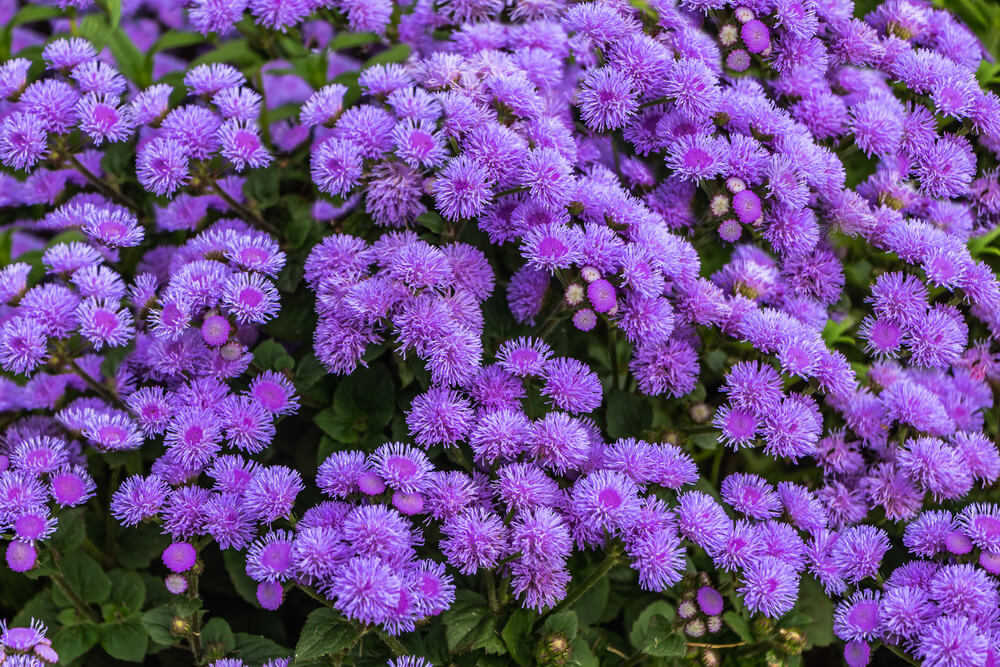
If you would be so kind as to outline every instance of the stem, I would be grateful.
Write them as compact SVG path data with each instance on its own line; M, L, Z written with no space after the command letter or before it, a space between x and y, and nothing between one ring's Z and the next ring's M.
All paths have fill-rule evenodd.
M190 632L188 636L190 647L196 664L200 663L201 655L200 630L200 616L197 610L192 613L190 620ZM190 586L188 594L189 598L194 598L198 597L198 574L193 574L190 578Z
M552 308L547 316L540 326L539 331L534 335L538 338L543 340L555 327L558 323L557 315L560 313L563 308L563 299L561 295L556 303Z
M393 653L395 657L407 654L407 650L397 638L387 633L382 629L378 627L375 627L375 632L386 645Z
M495 580L493 570L489 569L484 571L484 585L486 589L489 607L491 611L495 614L499 608L497 600Z
M81 544L81 547L96 560L104 564L108 568L112 568L115 562L111 559L102 551L88 538L84 538L84 540Z
M529 190L528 186L518 186L506 189L497 193L494 198L497 199L501 197Z
M545 616L554 615L574 605L584 594L610 571L618 562L620 558L620 553L614 548L606 557L594 572L579 586L567 595L563 600L550 610ZM542 617L539 617L536 622L540 621Z
M899 658L912 665L919 665L920 663L916 661L908 655L898 647L893 645L887 644L882 644Z
M687 647L698 648L715 649L734 648L747 645L747 642L743 642L724 644L698 643L691 642L686 642Z
M716 442L716 450L713 457L711 476L713 486L717 486L719 478L724 449L725 449L721 442Z
M67 151L68 160L73 167L83 175L88 182L110 199L114 200L133 211L138 215L142 210L140 206L122 193L118 187L105 182L99 178L77 159L75 155Z
M325 606L330 607L332 603L328 600L317 593L310 588L310 587L299 584L297 587L306 594L310 597L319 602Z
M622 384L620 374L619 361L617 351L617 327L609 327L608 340L608 351L612 375L612 379L611 388L621 388Z
M640 651L638 651L629 657L621 663L620 663L619 667L631 667L638 664L644 660L647 656Z
M77 363L72 357L67 356L66 363L71 370L82 379L89 388L100 395L104 399L120 408L124 408L123 404L116 394L103 385L99 383L84 370Z
M81 598L71 588L60 573L55 573L50 576L56 585L71 602L78 612L85 616L90 620L97 624L102 623L102 618Z
M217 195L235 212L246 221L251 223L266 232L274 236L279 236L278 231L273 225L262 218L261 216L235 200L219 186L218 181L212 181L212 191Z

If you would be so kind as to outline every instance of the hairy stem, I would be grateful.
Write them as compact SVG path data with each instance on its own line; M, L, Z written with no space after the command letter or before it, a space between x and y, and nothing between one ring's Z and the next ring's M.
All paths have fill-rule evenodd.
M71 602L78 612L95 623L100 624L102 620L101 616L85 601L72 589L60 573L51 574L51 578L54 583Z
M217 181L213 181L211 187L213 192L218 196L236 213L242 218L264 231L275 236L279 236L277 228L273 225L264 219L258 214L235 200L219 185Z
M572 591L545 616L556 614L571 607L591 588L600 580L619 562L621 555L617 549L613 548L597 568L585 581ZM542 617L540 617L536 620L536 624L540 621Z

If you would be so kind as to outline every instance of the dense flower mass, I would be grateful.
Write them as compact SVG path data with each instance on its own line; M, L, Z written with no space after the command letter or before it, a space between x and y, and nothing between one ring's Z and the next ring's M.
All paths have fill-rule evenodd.
M1000 662L1000 518L997 386L1000 381L1000 105L992 56L974 33L938 3L891 0L865 10L848 0L509 0L220 0L60 1L0 5L0 12L0 387L0 522L7 571L0 595L0 663L36 667L99 652L138 663L155 653L218 667L385 661L394 667L440 664L634 664L648 658L742 661L754 649L767 664L789 664L837 637L848 665L879 664L881 647L928 666L991 665Z

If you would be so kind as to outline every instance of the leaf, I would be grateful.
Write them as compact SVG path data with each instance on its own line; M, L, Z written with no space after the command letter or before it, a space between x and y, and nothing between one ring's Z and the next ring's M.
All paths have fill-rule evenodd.
M235 647L234 652L237 657L250 664L262 663L270 659L288 657L292 655L291 651L281 646L272 640L265 637L243 633L234 633Z
M99 631L97 626L90 622L84 622L62 627L52 638L53 647L58 654L61 662L65 664L71 663L91 649L99 641Z
M532 658L530 644L530 634L535 620L538 616L536 612L528 609L518 608L512 614L503 628L501 635L507 647L510 657L519 664L526 666L532 664Z
M111 27L114 29L118 27L120 22L122 11L122 0L106 0L107 4L107 10L109 15Z
M64 555L59 563L59 568L68 585L85 601L89 603L101 603L108 599L111 588L111 581L94 559L79 551L73 551Z
M485 599L479 594L466 590L461 590L456 593L456 599L451 608L441 614L441 621L445 627L445 639L450 650L454 651L457 647L467 645L477 639L473 633L488 613Z
M686 644L683 637L675 633L668 620L661 616L654 616L650 621L646 636L641 648L642 652L655 657L683 657L686 652Z
M377 42L380 38L375 33L369 32L341 32L332 39L328 46L329 50L338 51L353 48Z
M812 619L812 623L805 627L807 639L812 646L826 647L834 643L834 636L832 627L834 606L819 583L812 576L805 576L801 578L798 599L791 613L800 613Z
M333 440L344 443L351 443L356 442L358 438L357 434L354 430L354 419L338 414L332 407L319 412L314 418L316 425Z
M582 637L578 637L571 642L572 650L572 655L570 664L580 667L600 667L600 662L594 654L586 640Z
M741 640L749 644L755 642L754 637L750 627L746 620L739 614L733 611L727 611L723 616L723 621Z
M100 640L101 646L110 656L122 661L133 662L141 662L145 656L148 645L149 636L139 615L135 615L121 622L113 623L105 623L100 626Z
M149 57L158 52L172 49L181 48L202 44L207 41L205 37L198 33L194 32L174 30L169 30L161 35L156 41L150 49L148 56Z
M83 519L78 512L68 511L59 515L57 531L52 535L51 542L52 547L61 552L69 552L79 547L85 537L85 533L86 527Z
M261 63L260 57L254 53L246 39L236 39L227 41L215 49L197 58L192 62L191 66L209 63L221 62L240 67L248 67Z
M579 622L576 612L570 610L549 616L543 625L542 633L562 633L570 640L574 639L577 634Z
M338 652L349 647L355 638L356 634L352 626L341 619L337 613L327 608L320 608L310 613L301 632L295 651L295 659L296 663L321 657Z
M669 603L663 600L657 600L646 607L639 615L633 624L628 638L634 647L640 648L645 640L650 623L655 616L659 616L670 621L674 620L675 612L674 607Z
M227 621L220 617L213 617L202 627L201 634L201 638L203 645L207 646L215 644L220 649L222 654L226 654L234 650L236 644L235 637Z
M611 390L607 395L607 432L612 439L633 436L649 428L652 423L652 408L650 402L644 397L619 390Z
M359 369L339 382L334 395L334 411L343 416L363 419L366 424L369 432L381 430L390 422L395 411L395 390L392 377L382 364L376 364L366 369Z
M142 616L141 620L150 637L155 643L167 646L172 645L178 641L178 638L173 635L171 631L171 624L176 615L173 609L168 605L163 605L145 612Z
M610 588L609 578L605 576L596 582L577 602L574 608L581 626L592 625L600 619L607 605Z
M247 575L245 569L246 563L245 558L241 556L239 552L227 549L222 553L225 568L234 587L241 597L254 606L260 606L257 597L257 583Z
M146 596L146 588L141 576L137 572L115 569L108 574L112 584L111 599L113 603L130 611L140 611Z
M117 540L117 558L120 565L128 569L141 570L148 568L153 559L159 558L163 551L170 544L170 537L161 533L157 525L150 523L144 523L137 527L129 530L126 537Z
M971 238L968 242L969 251L974 259L985 252L990 245L1000 237L1000 226L997 226L986 233L982 235Z
M374 56L366 61L361 69L363 70L376 64L401 63L406 61L409 57L412 50L407 44L398 44Z

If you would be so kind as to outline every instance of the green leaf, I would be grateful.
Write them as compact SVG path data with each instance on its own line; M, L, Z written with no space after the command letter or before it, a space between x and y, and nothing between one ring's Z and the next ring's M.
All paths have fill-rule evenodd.
M320 608L310 613L301 632L295 651L295 659L296 663L317 658L336 653L349 647L355 638L356 632L350 624L341 619L337 613L327 608Z
M90 622L84 622L63 627L52 637L53 649L58 653L60 660L63 664L69 664L90 650L99 641L99 631L97 626Z
M156 41L150 49L148 56L149 57L158 52L172 49L181 48L202 44L207 41L205 37L198 33L194 32L174 30L169 30L161 35Z
M607 433L613 439L634 436L651 427L652 423L652 408L649 400L642 396L618 390L613 390L607 393Z
M116 541L118 563L127 569L140 570L146 569L155 558L159 558L163 551L170 544L170 537L161 533L157 525L150 523L144 523L137 527L128 529L127 534L122 533L121 539Z
M512 614L503 628L501 635L507 647L510 657L520 665L527 666L532 664L532 658L529 638L535 620L538 616L536 612L528 609L518 608Z
M319 412L314 418L316 425L333 440L344 443L352 443L357 441L358 436L354 429L355 419L338 414L334 409L329 408Z
M574 608L581 626L587 626L596 623L601 617L607 606L610 589L609 577L605 576L598 580L575 604Z
M574 639L577 634L579 622L576 612L570 610L549 616L544 623L542 630L543 633L562 633L570 640Z
M167 646L172 645L178 641L178 638L173 635L170 630L172 622L176 614L170 605L163 605L145 612L142 616L141 620L150 637L155 643Z
M94 559L79 551L73 551L64 555L59 563L59 568L68 585L85 601L89 603L101 603L108 599L111 588L111 581Z
M51 538L51 546L60 552L69 552L79 547L85 537L86 526L84 521L78 512L68 511L59 515L58 526L56 531Z
M674 607L669 603L663 600L657 600L646 607L639 615L633 624L628 638L634 647L639 648L643 645L647 635L651 620L657 616L664 618L669 621L673 621L675 614Z
M600 667L600 662L594 654L586 640L582 637L578 637L571 642L572 650L572 655L570 664L579 667Z
M264 370L275 370L277 359L288 353L282 344L272 339L266 339L253 350L254 364L258 367Z
M201 638L203 645L207 646L215 644L220 650L222 654L226 654L234 650L236 645L235 637L227 621L220 617L213 617L202 627L201 634Z
M192 62L191 66L209 63L221 62L240 67L249 67L260 64L261 58L250 47L249 42L245 39L228 40L215 49L197 58Z
M812 623L805 627L807 640L813 646L825 647L830 645L835 641L832 626L833 620L834 605L826 595L821 585L811 576L801 577L798 599L791 613L800 613L812 619Z
M409 57L412 50L407 44L398 44L374 56L365 62L361 69L363 70L376 64L401 63L406 61Z
M1000 226L997 226L986 233L982 235L971 238L968 242L969 251L973 258L976 258L989 248L1000 236Z
M122 4L121 0L106 0L107 4L107 10L109 15L111 27L116 29L119 25L122 12Z
M256 593L258 584L246 574L246 562L244 557L239 552L228 549L222 553L225 568L234 587L241 597L254 606L259 607Z
M441 621L445 627L445 638L449 649L453 651L460 646L467 646L477 639L475 632L482 621L488 614L485 599L477 593L466 590L461 590L456 593L456 599L450 608L441 615Z
M235 655L248 664L257 664L276 658L288 657L292 655L291 651L281 646L272 640L265 637L243 633L235 633Z
M683 657L686 652L686 644L683 637L675 633L668 620L661 616L654 616L650 621L646 636L641 648L642 652L655 657Z
M375 33L369 32L341 32L332 39L328 46L330 50L336 51L354 48L379 41L379 37Z
M395 411L395 389L391 375L382 364L376 364L366 369L359 369L339 382L334 395L334 409L339 415L363 420L369 432L381 430L390 422Z
M723 622L743 641L752 644L755 640L751 629L747 621L739 614L733 611L727 611L723 616Z
M121 622L113 623L105 623L100 626L100 640L101 646L110 656L119 660L130 662L141 662L145 656L148 645L149 636L139 615L135 615Z
M146 588L141 576L137 572L115 569L108 574L112 584L111 600L114 604L132 611L140 611L146 596Z

